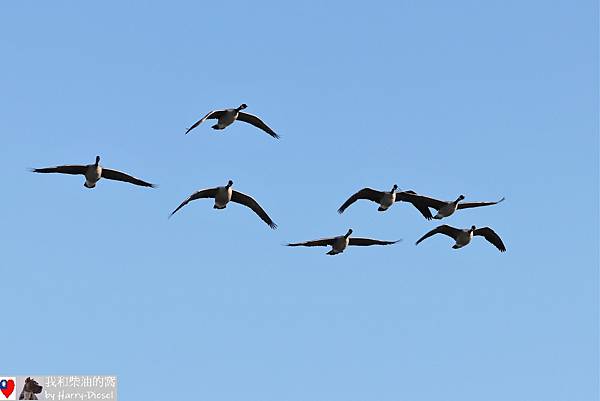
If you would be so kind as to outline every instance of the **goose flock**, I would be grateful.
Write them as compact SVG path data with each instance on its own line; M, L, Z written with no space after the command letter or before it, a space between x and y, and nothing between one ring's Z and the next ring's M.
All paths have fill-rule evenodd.
M504 197L496 201L476 202L462 202L466 197L461 194L452 202L421 195L412 190L400 191L395 183L389 191L381 191L366 187L351 195L337 210L341 214L358 200L369 200L379 205L377 211L384 212L398 202L411 203L421 214L427 220L448 218L458 210L495 205L504 201ZM214 209L225 209L230 202L248 207L265 223L272 229L276 229L277 225L255 199L250 196L233 189L233 181L229 180L225 186L203 189L193 193L186 199L170 214L169 218L192 201L199 199L214 199ZM156 188L156 185L117 170L106 168L100 165L100 156L96 156L95 163L86 165L61 165L53 167L30 169L36 173L56 173L74 175L83 175L85 179L84 186L89 189L94 189L100 179L116 180L144 187ZM469 244L474 236L481 236L494 246L501 252L505 252L506 248L500 236L490 227L477 228L473 224L470 228L462 229L443 224L428 232L416 241L415 245L436 234L443 234L454 239L453 249L459 249ZM241 111L249 107L243 103L238 107L211 111L186 130L185 135L199 126L207 119L216 119L217 123L211 127L216 130L223 130L237 121L243 121L260 129L274 138L279 139L279 135L258 117ZM304 246L309 247L327 246L332 247L326 255L336 255L344 252L348 246L393 245L401 240L390 241L366 238L352 237L353 230L349 229L344 235L301 242L285 244L290 247ZM431 209L435 210L436 214L432 216Z

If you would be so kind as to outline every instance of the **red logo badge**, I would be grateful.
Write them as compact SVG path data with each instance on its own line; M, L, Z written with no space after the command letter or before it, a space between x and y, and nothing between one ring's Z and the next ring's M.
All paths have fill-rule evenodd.
M15 383L14 378L0 378L0 392L4 395L4 399L8 400L9 399L15 399L13 395L13 397L10 396L14 394L15 387ZM0 397L1 400L3 398L1 397Z

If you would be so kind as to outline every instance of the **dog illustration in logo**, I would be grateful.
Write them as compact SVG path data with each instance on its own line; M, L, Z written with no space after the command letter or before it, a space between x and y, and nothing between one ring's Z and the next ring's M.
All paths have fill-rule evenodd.
M38 400L36 395L42 392L43 387L39 385L37 381L28 377L25 382L22 392L20 393L19 400Z

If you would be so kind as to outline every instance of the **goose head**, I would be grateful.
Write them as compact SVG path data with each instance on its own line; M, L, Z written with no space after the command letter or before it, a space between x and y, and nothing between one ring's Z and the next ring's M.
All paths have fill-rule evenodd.
M465 199L465 196L461 194L460 196L459 194L459 196L455 202L456 203Z
M232 187L233 183L233 181L231 180L229 180L226 186L226 188L228 188Z
M240 111L247 108L247 105L244 103L242 103L237 109L237 111Z
M100 156L96 156L95 161L95 166L98 166L100 161Z
M476 226L474 225L472 225L469 231L472 232L474 232L476 230Z
M393 193L398 189L398 185L396 184L394 184L392 188L391 193Z
M347 238L353 233L353 230L351 229L349 229L347 233L346 233L344 237Z

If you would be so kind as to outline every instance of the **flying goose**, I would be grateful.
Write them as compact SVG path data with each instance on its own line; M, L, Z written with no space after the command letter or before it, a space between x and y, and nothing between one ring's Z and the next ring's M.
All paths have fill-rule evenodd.
M280 137L258 117L254 115L242 112L243 109L247 108L247 104L241 104L239 107L235 108L220 110L215 110L208 113L201 119L195 123L186 131L186 135L192 130L208 119L217 119L218 123L211 127L216 130L222 130L237 120L243 121L261 129L273 137L278 139Z
M456 249L461 248L469 244L474 236L483 236L486 240L492 244L501 252L505 252L506 248L501 239L491 228L485 227L477 229L474 225L469 229L460 229L445 225L441 225L427 233L418 240L415 245L417 245L427 238L439 233L447 235L455 240L455 245L451 248Z
M385 211L395 203L393 202L401 202L402 201L412 203L421 213L426 219L430 220L432 217L431 213L428 207L423 204L417 194L413 190L397 192L398 187L395 183L390 191L379 191L369 188L364 188L360 190L347 199L343 205L338 209L338 213L342 214L347 208L359 199L364 199L372 201L379 204L378 211Z
M315 246L332 246L331 250L326 255L335 255L343 252L349 245L358 246L383 245L395 244L400 241L385 241L363 238L349 238L353 231L351 228L345 235L341 236L297 243L289 243L286 245L291 247L302 246L312 247Z
M489 202L469 202L459 203L459 202L466 198L464 195L460 195L455 201L444 201L420 195L415 195L413 202L414 202L422 207L427 207L435 209L439 212L432 218L435 219L441 219L450 216L456 212L456 210L477 207L495 205L505 200L504 196L499 201Z
M251 209L267 224L274 230L278 227L255 200L249 196L232 189L233 181L229 180L226 186L200 190L192 194L177 207L170 215L170 217L183 207L193 200L204 198L214 198L215 200L213 208L218 209L225 209L227 205L230 201L244 205Z
M100 160L100 156L96 156L96 160L94 164L86 165L65 165L53 167L31 169L32 172L41 173L58 173L76 175L80 174L85 176L86 180L84 184L85 187L90 189L95 187L97 182L102 178L121 181L141 186L156 188L156 185L149 183L119 171L105 168L99 165Z

